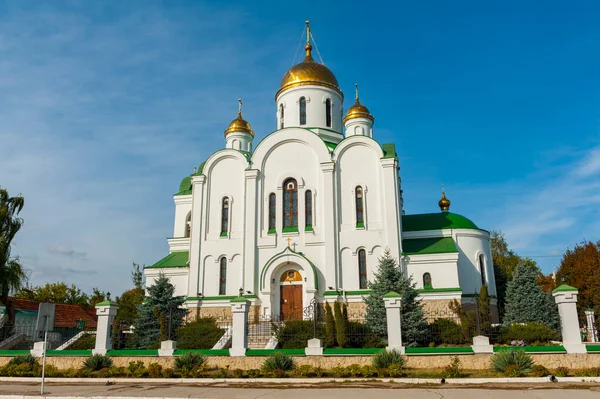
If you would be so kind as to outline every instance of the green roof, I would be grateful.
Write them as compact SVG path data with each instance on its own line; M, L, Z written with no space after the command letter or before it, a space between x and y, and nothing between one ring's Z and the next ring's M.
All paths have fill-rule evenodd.
M105 301L100 302L95 305L95 307L104 306L114 306L118 304L109 300L105 300Z
M146 267L147 269L154 268L163 268L184 267L188 267L189 251L182 251L180 252L174 252L168 255L160 260L154 264Z
M389 292L382 297L385 298L397 298L402 296L396 292L392 291Z
M389 144L384 144L382 145L382 149L384 153L384 157L382 158L397 158L397 154L395 148L395 144L391 143L387 143Z
M447 229L479 229L474 222L463 216L458 214L447 212L440 212L438 213L403 215L402 218L402 228L404 232L413 231L436 230Z
M174 195L187 195L192 194L192 177L191 175L183 178L180 184L179 191Z
M552 291L553 293L560 292L573 292L578 291L578 289L574 287L570 286L566 284L562 284L562 285L558 287Z
M403 254L414 255L446 253L457 253L458 251L452 237L440 237L436 238L408 239L402 240Z

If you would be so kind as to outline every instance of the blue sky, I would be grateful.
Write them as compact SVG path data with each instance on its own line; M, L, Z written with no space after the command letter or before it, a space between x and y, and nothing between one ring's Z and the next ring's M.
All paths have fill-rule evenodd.
M521 254L533 256L547 273L557 265L565 249L584 239L600 239L600 99L599 4L595 2L515 2L446 1L382 3L348 2L269 2L130 1L30 2L0 0L0 185L25 196L24 225L12 250L31 271L32 284L63 280L89 291L94 285L118 295L130 286L131 262L152 264L168 252L166 238L172 236L173 196L182 177L224 144L222 132L236 113L238 96L244 98L244 114L260 140L276 128L274 94L285 71L292 65L305 20L310 18L319 52L338 79L350 105L355 81L360 83L361 98L375 116L374 137L381 142L395 142L399 153L406 213L436 212L441 184L445 184L452 211L466 215L483 228L504 230L511 247Z

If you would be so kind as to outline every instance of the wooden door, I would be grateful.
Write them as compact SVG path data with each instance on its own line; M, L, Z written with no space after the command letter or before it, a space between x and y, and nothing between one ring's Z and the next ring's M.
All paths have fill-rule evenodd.
M280 288L280 314L283 320L301 320L302 318L303 305L302 300L302 285L282 285Z

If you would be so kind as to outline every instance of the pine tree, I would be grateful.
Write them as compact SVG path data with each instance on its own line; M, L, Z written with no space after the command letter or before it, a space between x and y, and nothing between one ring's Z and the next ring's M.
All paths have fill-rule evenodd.
M491 314L490 307L491 297L489 296L488 289L486 285L482 285L479 295L476 300L477 300L477 307L479 314L478 327L478 332L480 335L489 336L491 329Z
M370 295L364 298L367 307L365 320L367 325L373 333L381 337L387 336L387 319L383 296L389 292L394 291L401 295L401 325L403 341L408 345L414 344L422 339L423 335L427 330L428 326L423 313L422 304L417 299L418 293L415 288L415 284L410 276L405 276L397 262L387 248L383 255L379 260L379 264L374 281L369 283L369 288L373 290Z
M512 279L508 282L506 292L506 306L503 321L505 324L518 323L527 323L532 322L541 323L558 330L560 323L556 304L553 299L545 294L542 289L537 283L537 279L539 275L537 269L530 266L522 262L518 264L514 271Z
M336 334L335 329L335 322L333 314L331 307L326 300L324 305L325 311L325 334L324 347L333 347L335 344L335 338Z
M136 346L146 348L158 345L159 341L170 339L174 339L176 329L183 325L183 320L186 315L187 311L180 307L185 301L184 296L174 296L174 292L175 288L165 276L161 275L148 290L149 296L144 303L140 305L137 319L134 324L135 328L134 341Z
M337 345L341 348L347 347L348 336L347 338L347 324L344 318L340 303L337 300L334 304L335 325Z

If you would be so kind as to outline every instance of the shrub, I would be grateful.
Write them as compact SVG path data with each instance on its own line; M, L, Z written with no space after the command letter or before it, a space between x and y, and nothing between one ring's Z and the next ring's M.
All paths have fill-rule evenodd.
M174 370L171 368L166 368L162 370L162 377L165 378L173 378L175 375Z
M343 377L348 377L351 375L350 374L347 368L343 367L338 365L338 366L335 367L331 369L331 373L334 377L338 378Z
M107 377L122 377L126 375L126 369L123 367L111 367L113 368L109 368L107 373Z
M512 364L507 366L503 372L505 376L510 377L520 377L524 374L523 373L520 366L517 364Z
M361 369L360 365L356 364L352 364L347 367L347 369L349 374L353 377L360 377L361 375Z
M296 374L302 377L314 377L315 375L314 370L313 372L313 367L309 365L301 365L295 369Z
M342 311L340 302L336 301L334 304L335 328L336 334L336 340L339 348L343 348L347 346L347 339L348 341L347 332L347 321L344 317Z
M325 308L325 328L324 347L331 347L335 346L335 338L336 334L335 327L335 321L331 307L327 301L325 301L324 310Z
M404 367L405 361L404 357L399 351L395 350L388 351L384 349L373 356L372 362L373 366L379 369L388 369L392 365L399 365L400 367Z
M452 320L445 318L437 318L430 326L434 340L435 344L445 344L454 345L463 344L465 341L462 330L460 325Z
M162 375L162 365L161 365L157 363L150 363L147 369L149 376L153 378L160 378Z
M198 318L194 321L186 324L177 330L177 347L180 349L211 349L219 340L223 335L226 332L218 326L214 318L207 317L209 318Z
M279 352L275 352L266 359L262 367L263 371L267 372L271 372L276 370L287 371L294 369L294 363L292 358L288 355L284 353Z
M565 367L559 367L554 370L554 375L558 377L567 377L570 373L570 372L569 368Z
M84 361L83 365L83 369L91 371L98 371L102 369L110 369L113 365L113 361L109 356L105 355L96 354L90 356Z
M361 376L366 378L370 378L375 377L378 375L377 369L373 366L369 365L364 365L366 366L361 367L360 372Z
M535 377L544 377L550 375L550 374L549 370L545 367L541 365L535 365L532 367L532 371Z
M530 372L533 365L533 361L531 357L525 351L514 348L510 348L509 350L503 350L495 354L491 359L491 365L494 370L501 372L505 372L506 368L511 365L518 365L522 373Z
M95 347L96 335L94 334L85 334L82 336L74 342L67 348L70 350L85 350L94 349Z
M256 378L260 377L260 370L256 369L251 369L247 371L248 376L251 378Z
M387 372L388 376L394 378L403 376L403 366L399 364L392 364L387 368Z
M248 377L244 370L240 369L234 369L233 372L234 377L237 378L246 378Z
M37 360L34 356L30 354L25 354L27 355L21 355L13 357L7 364L9 366L16 366L24 364L27 364L32 371L37 364L38 364Z
M184 368L182 371L182 376L184 377L197 378L204 378L208 377L208 367L206 363L204 363L198 366L194 366L191 370L187 371ZM227 372L225 369L225 374L226 374L223 378L228 377Z
M207 359L199 353L189 352L180 357L176 357L174 363L174 370L180 372L188 372L197 367L205 365Z
M128 369L131 374L133 374L139 369L145 369L145 366L143 361L130 361L128 365Z
M529 323L525 324L512 324L506 327L500 328L501 342L505 344L509 344L513 341L524 341L526 345L538 344L546 344L550 341L555 341L560 339L560 334L546 325L538 323Z
M307 320L294 320L286 322L282 327L275 326L275 336L279 342L279 346L284 349L297 349L306 347L310 339L314 338L314 326L313 321ZM319 323L317 325L317 338L323 339L325 334L323 325Z
M216 374L215 374L213 378L227 378L229 377L229 373L227 369L221 368L220 368Z
M462 372L460 359L457 357L453 357L451 363L447 366L444 368L443 373L442 372L444 378L458 378L462 377Z

